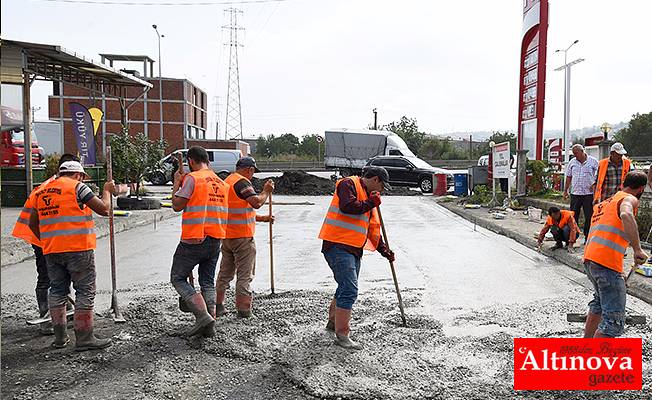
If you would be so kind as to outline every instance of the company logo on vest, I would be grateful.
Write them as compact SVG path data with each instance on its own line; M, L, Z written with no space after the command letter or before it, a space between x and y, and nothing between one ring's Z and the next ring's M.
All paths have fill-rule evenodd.
M583 339L577 338L514 338L514 390L642 390L642 338Z

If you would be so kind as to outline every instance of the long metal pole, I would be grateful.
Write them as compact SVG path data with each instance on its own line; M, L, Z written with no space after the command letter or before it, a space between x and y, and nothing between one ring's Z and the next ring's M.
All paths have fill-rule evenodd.
M123 317L118 304L117 291L115 252L115 240L114 223L113 204L113 200L111 197L109 208L109 227L110 247L112 294L111 309L114 315L114 322L126 322L125 318ZM109 181L113 180L112 171L112 167L111 146L108 144L106 153L107 171L107 180Z
M159 71L159 111L160 129L159 127L160 138L161 142L164 138L163 129L163 107L162 90L163 92L162 83L162 70L161 47L161 37L157 30L158 40L158 47L159 63L158 67Z
M269 226L269 243L270 265L270 275L271 293L275 295L274 276L274 269L273 246L273 226L271 219L273 215L272 210L272 194L270 193L268 198L269 206L269 213L270 221L268 222Z
M32 137L31 132L32 128L31 113L30 87L31 85L29 73L23 73L23 106L22 104L23 111L24 145L23 150L25 170L26 190L26 196L29 196L33 188L32 157Z
M406 321L402 299L395 270L394 263L390 260L389 262L391 270L398 301L402 320L403 326L407 326ZM379 217L384 243L389 251L390 248L389 245L386 231L381 212L379 207L376 208Z

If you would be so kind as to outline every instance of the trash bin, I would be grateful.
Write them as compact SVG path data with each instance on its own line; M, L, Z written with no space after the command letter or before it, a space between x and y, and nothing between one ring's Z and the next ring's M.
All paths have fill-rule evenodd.
M454 175L454 196L468 196L468 174L464 173L458 173Z
M447 175L445 174L434 174L433 179L434 183L433 188L433 194L438 196L442 196L446 195L448 189L447 184Z

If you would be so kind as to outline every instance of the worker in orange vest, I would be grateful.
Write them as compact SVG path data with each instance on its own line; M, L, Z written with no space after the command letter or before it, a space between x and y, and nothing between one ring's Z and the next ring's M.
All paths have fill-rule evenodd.
M94 334L93 311L96 286L96 275L94 259L94 252L96 241L92 211L104 216L108 215L115 187L113 181L105 182L102 199L96 197L88 186L81 181L91 178L85 173L82 165L76 161L68 161L61 164L58 177L46 185L42 185L35 193L35 211L30 216L29 227L40 241L46 260L50 282L49 307L55 338L52 347L57 348L64 348L69 340L66 330L66 304L72 280L75 291L74 329L76 338L75 350L80 351L105 348L111 344L111 340L97 338Z
M190 173L181 173L177 170L174 178L172 208L176 211L183 211L181 238L174 255L171 271L171 283L195 317L195 324L188 333L189 337L199 334L209 337L214 336L215 308L215 271L222 241L226 234L227 204L229 186L213 172L210 166L208 155L205 149L199 146L193 146L188 151L187 156ZM197 264L201 293L197 292L187 279Z
M336 335L335 344L347 349L358 350L363 347L349 338L352 309L358 295L358 280L363 249L376 250L390 261L394 261L394 253L386 247L381 238L379 217L376 209L381 203L380 193L385 189L390 189L388 172L382 167L366 167L362 177L356 176L340 179L336 184L336 189L318 237L323 240L322 251L337 283L337 289L329 307L327 329Z
M565 247L567 248L569 252L573 252L573 247L575 243L579 229L574 218L574 212L567 210L561 210L557 207L553 206L548 209L548 215L544 227L542 228L538 237L538 247L540 248L545 238L546 233L550 230L556 243L551 249L552 251Z
M600 160L598 167L596 185L594 192L594 205L612 196L623 187L623 182L627 173L631 171L633 167L630 160L624 156L627 152L621 143L617 142L610 147L610 157Z
M590 302L584 333L585 338L598 337L616 337L622 335L625 321L626 289L623 266L623 259L628 246L634 249L634 263L643 264L648 257L641 247L636 219L640 199L647 184L647 176L641 171L632 171L625 176L623 190L597 205L592 220L591 227L584 254L584 263L585 271L594 288L593 298Z
M256 249L254 237L256 222L263 222L274 223L274 217L267 215L257 215L255 210L260 208L269 198L274 189L274 182L270 179L265 182L262 192L257 195L251 181L255 172L260 172L253 157L242 157L236 164L236 171L227 177L226 181L230 186L228 205L228 218L226 234L226 238L222 247L222 258L217 279L217 316L226 315L226 309L224 305L226 291L229 287L231 281L236 277L235 292L235 302L238 318L247 318L252 317L252 308L253 294L251 288L251 283L255 275Z
M32 212L35 212L35 195L39 187L44 186L57 178L56 173L32 191L28 197L20 213L12 232L12 236L23 240L31 244L35 257L37 273L37 281L35 290L40 319L44 317L48 314L49 309L48 302L48 293L50 285L47 269L47 264L42 249L40 240L37 238L29 227L29 222ZM46 335L53 335L52 323L48 322L43 322L39 327L41 334ZM59 158L58 167L63 163L67 161L79 161L79 158L71 154L65 153Z

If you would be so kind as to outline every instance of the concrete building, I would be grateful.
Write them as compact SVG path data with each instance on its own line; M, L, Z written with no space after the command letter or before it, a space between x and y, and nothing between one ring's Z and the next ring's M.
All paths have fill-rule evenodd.
M168 145L166 152L187 147L187 140L206 140L207 120L207 94L187 79L182 79L163 77L161 81L162 86L163 122L163 135ZM86 106L100 108L105 113L97 134L98 149L103 149L103 138L108 134L121 132L122 109L119 100L95 94L88 90L72 85L53 82L53 95L48 98L49 119L63 123L63 151L76 153L76 145L70 112L69 103L76 102ZM114 61L138 62L143 64L143 76L136 70L122 70L154 85L141 99L136 97L143 91L127 90L126 104L134 103L127 110L128 130L133 134L140 132L146 133L150 139L158 139L160 135L160 126L159 77L153 77L153 60L146 56L136 56L101 54L103 64L107 59L112 68Z

